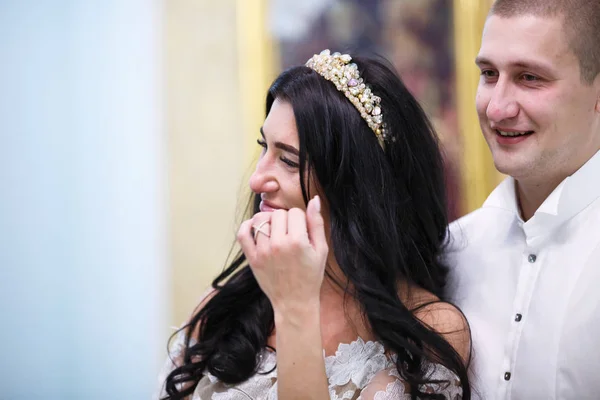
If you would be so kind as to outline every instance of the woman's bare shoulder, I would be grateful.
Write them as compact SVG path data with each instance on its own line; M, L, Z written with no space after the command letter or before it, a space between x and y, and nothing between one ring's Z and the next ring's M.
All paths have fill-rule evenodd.
M454 348L464 361L466 366L469 362L471 350L471 336L468 321L460 309L450 303L442 301L436 298L430 301L422 304L416 308L414 312L416 317L425 325L439 334L447 340Z

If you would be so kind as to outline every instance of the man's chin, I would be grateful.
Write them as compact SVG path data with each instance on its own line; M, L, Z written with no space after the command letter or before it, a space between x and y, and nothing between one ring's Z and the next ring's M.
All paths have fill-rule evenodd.
M531 176L533 172L532 167L532 163L528 160L522 160L514 158L510 159L506 158L502 158L504 159L494 161L495 169L501 174L512 177L518 180L522 179L526 179Z
M527 169L528 165L515 157L508 157L504 156L498 157L494 157L494 165L497 171L502 174L514 177L517 177L523 174Z

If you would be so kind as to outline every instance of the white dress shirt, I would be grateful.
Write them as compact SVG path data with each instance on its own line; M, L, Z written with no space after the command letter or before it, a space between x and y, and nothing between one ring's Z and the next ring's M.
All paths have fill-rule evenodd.
M526 223L522 221L517 203L514 180L509 177L494 190L481 208L451 224L451 242L447 261L451 268L449 296L465 313L471 327L473 344L472 375L476 399L528 399L600 399L600 150L579 170L560 184Z

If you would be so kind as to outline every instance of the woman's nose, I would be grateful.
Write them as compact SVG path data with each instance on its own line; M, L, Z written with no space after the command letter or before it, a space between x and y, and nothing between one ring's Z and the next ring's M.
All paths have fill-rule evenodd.
M263 156L258 162L255 170L251 176L249 182L249 186L254 193L271 193L276 191L279 189L279 185L277 181L272 163L268 159L267 157Z

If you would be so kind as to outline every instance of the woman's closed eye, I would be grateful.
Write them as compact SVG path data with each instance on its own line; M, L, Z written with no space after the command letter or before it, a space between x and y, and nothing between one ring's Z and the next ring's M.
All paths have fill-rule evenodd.
M296 162L284 156L280 156L280 160L288 166L292 168L299 168L299 164ZM267 144L265 140L263 139L257 139L257 144L263 148L263 152L266 152L267 148Z
M298 163L291 160L281 155L280 160L289 166L293 168L299 168L299 164Z

